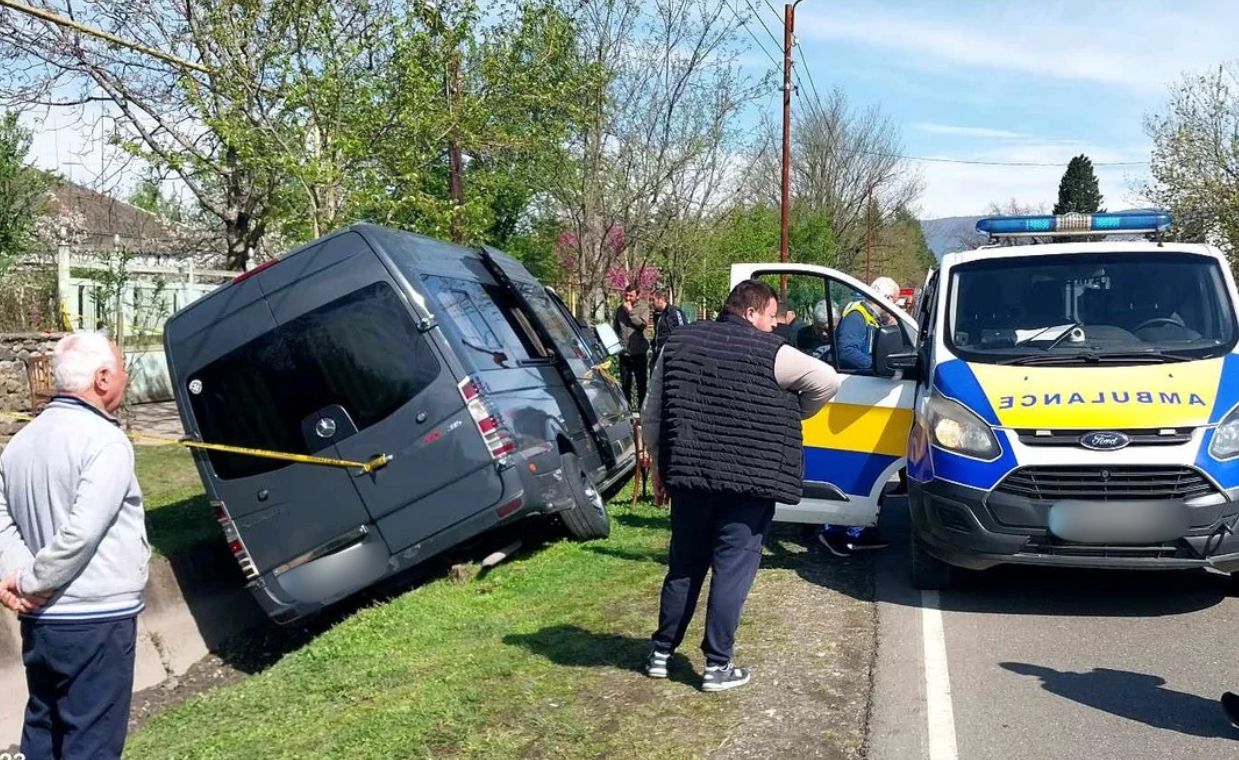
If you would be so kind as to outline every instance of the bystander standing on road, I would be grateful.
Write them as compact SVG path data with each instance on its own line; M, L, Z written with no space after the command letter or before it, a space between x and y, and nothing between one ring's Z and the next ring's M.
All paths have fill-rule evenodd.
M747 279L732 290L719 321L698 323L675 330L656 365L650 397L643 411L643 438L655 464L655 482L670 492L672 531L668 572L661 591L659 622L645 667L647 676L665 678L671 653L682 643L708 570L713 570L702 649L707 661L701 689L719 691L747 684L751 672L732 663L735 635L743 606L759 566L763 538L772 520L776 502L795 504L801 500L803 482L802 421L816 413L838 390L838 379L832 367L799 352L773 333L778 303L773 290L764 283Z
M19 614L29 695L20 750L27 758L76 760L120 758L125 742L135 663L136 617L142 608L149 558L141 493L135 477L133 448L113 413L120 407L128 380L120 350L99 333L77 332L60 340L51 360L57 394L38 417L15 435L0 457L0 567L4 574L0 602Z

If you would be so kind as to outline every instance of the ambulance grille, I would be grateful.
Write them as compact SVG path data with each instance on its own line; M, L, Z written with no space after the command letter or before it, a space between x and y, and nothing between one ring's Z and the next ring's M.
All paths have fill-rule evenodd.
M1215 487L1198 471L1189 467L1153 466L1060 466L1024 467L1011 473L997 486L996 491L1035 500L1096 500L1100 501L1147 500L1189 500L1215 493Z
M1164 429L1116 429L1112 431L1122 433L1128 437L1130 446L1145 446L1178 445L1192 441L1192 428L1166 428ZM1091 431L1074 429L1062 430L1032 429L1018 429L1016 432L1021 443L1030 446L1063 446L1080 447L1080 437Z

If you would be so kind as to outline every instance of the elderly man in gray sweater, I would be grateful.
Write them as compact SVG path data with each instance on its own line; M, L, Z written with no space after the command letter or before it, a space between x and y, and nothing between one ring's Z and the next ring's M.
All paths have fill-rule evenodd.
M124 747L135 664L136 617L142 609L149 557L141 493L135 478L133 448L113 414L120 406L128 379L119 349L100 334L80 331L63 338L54 349L52 365L57 394L37 418L15 435L0 457L0 603L19 614L29 695L20 750L27 758L120 758Z

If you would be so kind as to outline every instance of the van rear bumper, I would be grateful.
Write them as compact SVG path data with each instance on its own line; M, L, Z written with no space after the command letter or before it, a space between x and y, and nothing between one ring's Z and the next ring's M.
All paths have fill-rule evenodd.
M467 518L398 552L392 553L376 527L369 524L362 540L281 573L267 571L249 585L257 602L270 619L279 624L288 624L318 612L337 601L432 558L508 520L540 511L526 496L526 479L517 467L506 467L496 475L502 479L502 496L497 502Z
M968 569L983 570L1002 564L1019 564L1087 568L1143 569L1159 570L1204 568L1228 573L1239 572L1239 536L1225 531L1239 521L1239 492L1227 492L1224 503L1208 508L1218 516L1211 524L1194 526L1174 539L1145 545L1077 543L1062 540L1045 527L1011 527L998 522L986 504L990 492L939 481L920 483L909 482L909 505L914 535L932 555L947 563Z

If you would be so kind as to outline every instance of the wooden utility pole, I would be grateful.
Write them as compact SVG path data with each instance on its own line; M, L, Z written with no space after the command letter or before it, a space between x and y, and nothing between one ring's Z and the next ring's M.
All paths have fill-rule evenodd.
M459 213L463 204L463 166L462 153L457 132L457 127L454 122L449 139L449 182L450 198L452 203L451 236L454 243L462 243L463 237L460 227ZM454 111L454 119L459 117L460 85L460 55L458 49L454 49L452 54L447 84L449 110Z
M794 23L795 8L801 0L794 3L785 4L784 31L783 102L783 119L781 175L780 236L780 262L789 262L790 166L791 112ZM785 277L781 289L786 292Z

